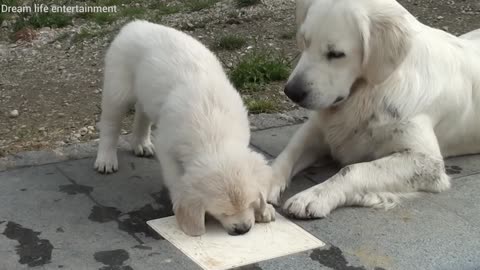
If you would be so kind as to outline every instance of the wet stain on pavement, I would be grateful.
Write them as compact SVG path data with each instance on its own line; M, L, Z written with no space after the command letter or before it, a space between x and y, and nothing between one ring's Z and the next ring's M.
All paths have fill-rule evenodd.
M114 207L108 207L100 206L94 205L96 206L93 206L90 214L88 218L90 220L96 222L103 223L116 220L121 213L121 211L120 211Z
M445 166L446 173L449 175L461 174L459 173L461 173L463 169L461 167L457 166L447 166L449 165Z
M88 219L92 221L102 223L112 221L117 221L119 229L128 233L133 236L138 233L142 233L146 237L151 237L158 240L163 240L165 239L148 226L146 222L153 219L156 219L173 215L172 206L167 191L163 191L150 194L155 201L155 203L145 205L139 208L123 214L118 208L114 207L101 206L97 205L93 206Z
M342 252L340 248L332 246L328 249L316 249L311 252L310 257L312 260L316 261L325 266L331 268L335 270L367 270L363 267L349 266L347 261Z
M133 270L133 268L127 265L124 265L125 261L129 259L129 253L126 251L122 249L115 249L117 250L100 251L95 253L94 255L94 259L98 262L99 262L106 265L98 269L100 270Z
M152 247L148 246L140 245L136 245L132 247L138 249L143 250L152 250Z
M256 263L254 264L252 264L244 266L233 268L231 269L234 270L264 270Z
M6 228L3 233L7 238L18 241L19 245L16 246L16 253L20 256L19 263L22 264L26 264L30 267L41 266L50 263L51 261L53 246L48 239L40 239L38 236L42 233L36 232L31 229L25 228L19 224L9 221L6 226Z
M74 184L70 184L66 185L63 185L59 186L59 191L70 195L83 194L88 195L93 191L93 187L88 186L84 185Z

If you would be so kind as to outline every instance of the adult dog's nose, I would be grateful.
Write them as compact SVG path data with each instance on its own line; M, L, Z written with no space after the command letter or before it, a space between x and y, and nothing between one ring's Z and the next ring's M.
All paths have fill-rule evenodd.
M302 80L296 79L295 78L288 82L284 88L284 92L289 99L296 103L300 103L304 100L307 95L307 92L305 88L304 84Z
M251 229L251 225L243 224L236 224L231 232L228 233L231 235L242 235L246 233Z

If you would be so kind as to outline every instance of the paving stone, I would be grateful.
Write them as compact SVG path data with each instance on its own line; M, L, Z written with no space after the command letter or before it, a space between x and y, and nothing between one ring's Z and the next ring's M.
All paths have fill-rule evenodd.
M251 138L251 143L255 146L272 156L277 156L284 148L295 132L301 125L290 125L292 126L287 126L276 128L269 129L253 132Z

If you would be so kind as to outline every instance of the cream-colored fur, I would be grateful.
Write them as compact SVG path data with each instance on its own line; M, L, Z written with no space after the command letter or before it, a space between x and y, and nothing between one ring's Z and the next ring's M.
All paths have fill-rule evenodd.
M248 232L255 222L268 222L275 219L275 212L272 206L264 203L272 171L264 157L249 148L250 133L247 112L238 93L229 82L217 58L203 45L192 37L171 28L143 21L136 21L124 26L109 48L106 57L105 77L102 102L102 112L100 124L100 142L95 167L99 172L110 173L118 169L116 149L121 121L129 106L135 104L136 110L133 128L132 148L137 155L154 155L154 150L162 168L164 182L169 191L178 223L183 231L190 235L200 235L205 232L204 221L205 215L209 214L218 219L230 234L242 234ZM156 125L152 142L150 136L150 127L152 123Z
M395 206L401 199L415 194L420 191L440 192L450 188L450 180L445 171L443 158L458 155L480 153L480 125L478 119L480 112L480 29L457 37L443 31L426 26L417 20L395 0L297 0L298 43L302 51L302 55L285 88L286 94L300 105L312 110L311 117L298 131L274 163L275 183L267 200L277 204L280 194L293 176L313 163L321 156L329 155L347 166L331 178L290 198L284 205L285 212L297 217L324 217L337 207L349 205L389 208Z

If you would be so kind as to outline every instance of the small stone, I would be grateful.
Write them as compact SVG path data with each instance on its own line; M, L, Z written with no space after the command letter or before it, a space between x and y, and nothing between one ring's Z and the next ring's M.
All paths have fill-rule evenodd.
M442 16L437 16L437 20L438 18L439 20L445 18Z
M91 131L94 131L95 129L95 127L93 126L87 126L87 129Z
M58 113L59 118L60 117L64 117L66 115L63 113Z
M442 28L444 31L448 31L449 29L449 27L448 26L443 26Z
M280 118L289 122L294 122L295 119L291 116L286 114L282 114L284 113L280 114L279 115Z
M15 118L19 116L19 114L18 110L15 109L15 110L10 111L10 114L9 114L11 118Z
M62 146L66 145L66 142L62 141L58 141L57 140L56 145L61 146Z
M124 135L128 133L126 130L122 129L121 130L121 134Z
M45 127L40 127L38 130L42 132L47 130L46 129Z
M77 139L81 137L81 134L79 133L74 133L73 136L73 138L77 138Z
M88 133L88 129L85 127L84 127L79 130L79 134L82 136L86 135Z
M54 48L61 49L62 48L60 44L58 44L54 46L56 47Z

